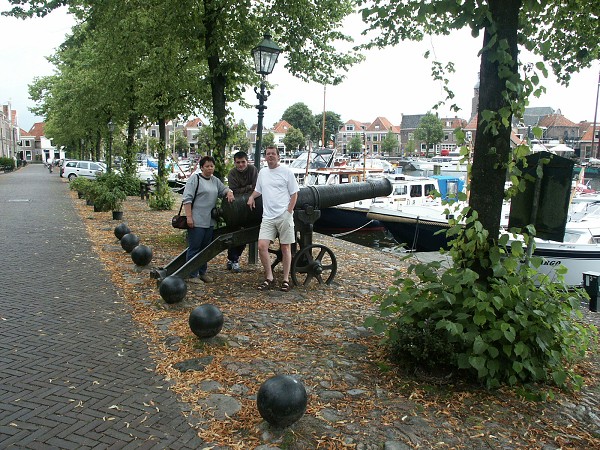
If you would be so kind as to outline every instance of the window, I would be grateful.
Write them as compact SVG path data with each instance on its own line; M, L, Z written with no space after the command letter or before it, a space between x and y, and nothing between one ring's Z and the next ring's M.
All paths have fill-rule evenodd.
M418 185L412 185L411 188L410 197L422 197L422 186Z
M449 135L447 134L445 134L444 139L446 141L450 140L449 139Z
M348 124L347 126L346 124L346 131L354 131L354 125L352 125Z
M150 134L151 136L151 137L155 138L157 137L156 130L152 129Z
M89 162L79 162L77 165L78 168L81 169L89 169Z
M25 145L26 147L30 147L31 145L31 144L30 140L25 140Z
M426 184L425 187L425 195L433 195L433 194L435 191L436 190L434 185L432 184Z

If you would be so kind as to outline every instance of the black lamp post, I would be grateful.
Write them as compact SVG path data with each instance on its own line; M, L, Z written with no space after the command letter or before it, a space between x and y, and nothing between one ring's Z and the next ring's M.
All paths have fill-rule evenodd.
M108 123L109 135L109 139L107 163L107 172L111 174L112 163L111 165L112 157L112 146L113 134L115 127L114 123L113 122L111 118Z
M259 45L252 49L251 53L254 60L255 70L261 77L260 90L254 88L259 104L256 108L258 109L258 120L254 159L254 165L260 170L262 139L262 135L264 111L267 108L264 103L270 95L270 91L266 90L266 86L265 77L272 72L276 63L281 50L271 39L272 38L267 32Z

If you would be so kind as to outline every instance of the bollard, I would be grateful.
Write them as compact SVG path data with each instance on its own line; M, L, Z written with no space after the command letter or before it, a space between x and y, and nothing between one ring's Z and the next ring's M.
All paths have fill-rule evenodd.
M590 302L589 307L590 311L594 312L598 311L599 279L600 277L600 273L596 272L583 272L583 285L586 291L590 298Z

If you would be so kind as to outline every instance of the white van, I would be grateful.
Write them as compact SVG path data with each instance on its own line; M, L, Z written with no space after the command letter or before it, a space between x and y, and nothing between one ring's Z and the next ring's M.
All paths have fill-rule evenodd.
M61 171L61 176L67 178L70 182L77 177L82 176L87 178L94 179L100 174L106 172L106 166L102 163L90 161L65 161L64 166Z

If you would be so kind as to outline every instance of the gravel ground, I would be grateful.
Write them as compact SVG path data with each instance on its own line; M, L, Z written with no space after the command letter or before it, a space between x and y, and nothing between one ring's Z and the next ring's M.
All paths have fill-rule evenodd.
M490 392L452 378L408 376L389 364L378 345L379 338L362 326L364 319L377 310L371 296L381 293L393 282L394 273L407 265L396 256L315 233L314 241L331 249L337 258L338 271L332 286L312 284L307 287L296 287L288 293L278 291L258 292L255 288L262 279L262 269L244 264L240 275L225 270L225 255L221 254L208 264L214 283L190 286L185 300L172 306L161 300L155 281L149 277L150 267L163 267L183 249L182 234L169 226L173 211L151 212L144 201L130 197L125 204L124 220L144 244L152 247L155 256L149 267L137 268L112 234L117 223L106 213L94 213L71 193L100 258L105 262L147 341L156 362L156 368L186 405L188 420L211 449L274 449L341 448L393 450L415 448L500 449L527 448L551 449L600 448L600 422L596 414L600 405L598 387L599 361L596 353L590 355L579 371L586 377L586 387L577 395L553 390L555 399L545 402L526 401L513 390L505 389ZM261 383L275 374L290 374L303 383L309 398L306 414L289 428L277 429L264 422L256 409L256 394ZM220 308L226 318L222 331L214 339L198 339L190 332L188 320L191 309L208 302ZM586 323L600 325L599 313L590 313L585 302L582 306ZM280 266L275 276L281 281Z

